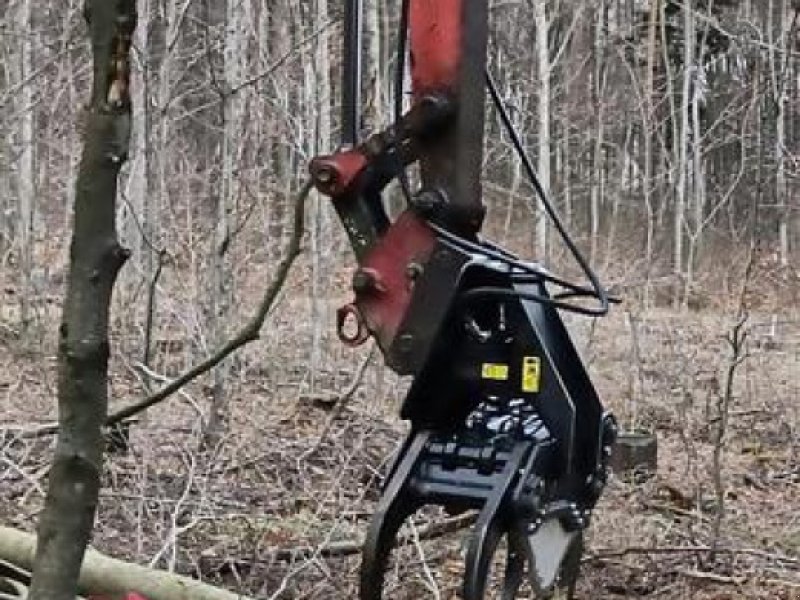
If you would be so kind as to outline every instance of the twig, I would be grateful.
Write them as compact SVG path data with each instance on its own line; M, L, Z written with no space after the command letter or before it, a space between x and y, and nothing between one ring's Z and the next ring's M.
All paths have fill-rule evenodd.
M166 376L154 371L144 364L140 363L133 363L130 368L138 375L157 381L162 384L169 383L170 379ZM205 412L195 399L184 390L180 388L177 392L195 411L204 424L206 421Z
M336 18L326 22L306 37L300 40L291 48L263 71L250 78L243 81L229 90L229 94L236 94L244 88L255 84L274 73L278 69L302 47L317 38L333 25L337 23L340 19Z
M428 560L423 549L418 529L412 521L409 525L411 533L411 539L416 549L421 562L425 579L425 585L430 592L434 600L441 600L441 594L435 579L428 564Z
M674 554L689 553L693 554L709 552L713 547L707 545L697 545L693 546L673 546L647 547L635 546L617 549L603 548L598 549L583 559L584 563L598 560L604 560L610 558L619 558L630 555L651 554ZM776 554L753 548L717 548L716 553L723 554L752 556L774 561L800 565L800 559L780 554Z
M345 540L343 541L331 542L320 548L311 546L301 546L274 550L268 553L272 559L282 561L295 560L312 556L327 557L343 557L361 553L363 541L357 540ZM433 523L418 529L416 538L410 535L398 536L396 546L404 546L422 541L435 539L462 529L471 525L475 522L477 514L470 512Z
M171 513L170 522L170 528L161 548L153 557L150 561L148 567L155 568L160 560L169 550L170 554L168 561L168 572L174 572L177 555L178 539L180 535L188 530L198 523L198 519L192 519L189 523L179 526L178 521L183 509L184 505L188 499L194 484L196 465L195 455L189 454L189 467L183 492L177 501Z
M761 415L771 416L775 416L775 412L764 408L758 409L731 411L728 415L728 419L740 417L745 417ZM720 421L719 415L708 419L709 424L714 424Z
M696 580L707 581L720 584L730 584L739 586L745 583L747 579L746 577L736 577L723 575L711 572L695 570L691 569L677 571L682 575Z
M653 502L645 502L644 504L645 508L652 510L671 513L676 515L693 519L703 522L709 520L702 514L695 510L689 510L665 503Z
M298 462L302 462L317 452L332 428L334 423L340 416L360 386L367 368L374 354L375 348L374 342L369 351L358 367L349 385L335 401L334 407L323 430L320 434L316 443L299 457Z

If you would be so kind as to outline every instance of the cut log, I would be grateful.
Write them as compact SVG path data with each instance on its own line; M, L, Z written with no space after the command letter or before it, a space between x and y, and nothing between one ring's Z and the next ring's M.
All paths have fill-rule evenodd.
M252 600L248 597L215 587L184 576L148 568L109 557L93 549L87 549L80 574L79 585L81 593L94 596L123 597L130 592L135 592L150 600ZM33 566L36 540L34 535L10 528L0 526L0 561L6 561L24 570L31 570Z

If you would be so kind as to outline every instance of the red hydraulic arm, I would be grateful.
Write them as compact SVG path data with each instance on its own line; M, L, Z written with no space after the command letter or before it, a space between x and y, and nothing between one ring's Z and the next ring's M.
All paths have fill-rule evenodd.
M337 153L313 159L310 169L318 190L330 196L347 232L360 266L353 278L354 302L339 310L339 334L345 343L360 344L373 334L392 367L402 373L414 372L414 366L402 357L409 355L409 336L398 340L410 304L414 281L429 260L436 239L425 218L439 223L460 236L473 238L480 229L485 211L481 198L480 178L483 148L484 107L484 67L486 53L488 2L460 0L405 0L404 9L408 30L398 33L408 38L413 102L408 113L387 130L358 143L360 71L360 51L357 34L360 30L360 0L348 0L346 7L344 102L342 122L343 146ZM381 203L380 190L411 162L419 161L422 187L411 200L413 205L390 224Z

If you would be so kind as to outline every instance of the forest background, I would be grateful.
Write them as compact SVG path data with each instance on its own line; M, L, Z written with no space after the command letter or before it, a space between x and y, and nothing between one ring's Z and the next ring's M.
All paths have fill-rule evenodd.
M597 514L583 585L612 597L799 597L800 361L800 6L795 0L558 0L526 2L494 0L489 63L543 180L575 238L623 304L607 320L570 323L603 397L627 428L657 431L662 454L657 475L645 481L615 479ZM292 200L304 182L310 157L335 148L338 137L341 4L324 0L139 0L133 59L133 139L120 187L118 229L132 256L117 281L112 316L112 410L129 405L214 352L253 312L292 235ZM352 598L356 558L329 550L358 540L374 502L385 463L405 431L395 415L406 383L386 370L376 352L344 349L335 337L334 309L349 299L350 249L327 200L311 194L301 255L270 312L261 338L138 419L127 452L108 456L95 544L109 553L141 563L187 573L262 597ZM9 0L0 7L0 348L0 522L31 531L41 505L52 438L34 433L54 420L56 328L64 287L82 117L92 70L80 1ZM547 225L495 114L489 112L484 177L488 237L566 273L574 269ZM399 2L366 0L366 132L390 124ZM407 597L448 597L459 540L451 535L411 544L395 574ZM745 352L733 357L730 337L741 319L749 335Z

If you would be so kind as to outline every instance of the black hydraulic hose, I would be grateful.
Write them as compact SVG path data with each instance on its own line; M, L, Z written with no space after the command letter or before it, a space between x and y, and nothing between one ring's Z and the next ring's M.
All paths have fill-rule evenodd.
M599 304L598 308L586 308L573 305L570 310L584 314L596 316L602 316L608 313L609 307L609 300L607 292L600 283L595 273L570 236L550 201L537 176L536 172L517 131L509 116L508 112L491 75L487 69L485 73L487 85L497 111L511 139L516 152L531 183L539 196L546 211L568 249L589 281ZM481 287L466 293L479 292ZM547 299L555 305L555 301ZM486 288L483 293L489 293ZM520 294L520 298L526 297Z
M567 290L552 297L508 288L479 287L468 290L460 296L464 300L482 296L512 297L548 305L554 308L591 316L603 316L609 312L609 300L607 292L601 285L596 275L569 235L539 181L532 163L510 118L493 79L487 69L485 73L487 85L495 106L508 133L529 179L565 244L590 282L591 288L575 284L531 264L511 257L506 253L471 241L455 234L431 222L428 223L437 234L450 242L467 250L508 265L511 270L511 278L519 283L550 282ZM397 46L395 78L394 111L395 136L401 137L400 125L402 121L403 95L409 21L410 0L403 0L401 8ZM398 169L398 180L409 207L413 203L406 168L401 164ZM573 304L562 300L576 297L592 297L598 300L600 306L593 308Z
M342 79L342 144L346 147L354 147L358 142L360 128L362 54L361 46L362 38L363 7L362 0L346 0L345 6L344 39L344 67Z
M596 317L605 315L608 311L608 308L604 311L598 308L585 307L538 294L520 291L515 289L500 287L485 286L473 288L464 292L459 296L459 300L468 301L474 298L484 297L488 296L510 298L529 301L548 306L553 308L588 316ZM579 294L571 294L571 298ZM590 296L595 297L594 291Z
M503 252L493 249L458 236L429 221L429 226L441 237L465 250L508 265L512 270L510 274L513 281L520 283L539 283L550 282L570 291L555 295L553 298L530 294L526 294L526 299L549 304L554 302L554 298L573 297L596 297L596 292L592 289L568 281L530 263L511 258ZM557 307L569 310L574 306L561 304Z
M401 126L403 107L403 95L409 22L410 0L402 0L397 45L394 99L394 113L393 117L395 129L395 138L400 140L404 133L399 130ZM404 165L398 155L400 166L398 173L398 178L404 197L410 207L412 198L408 176Z

